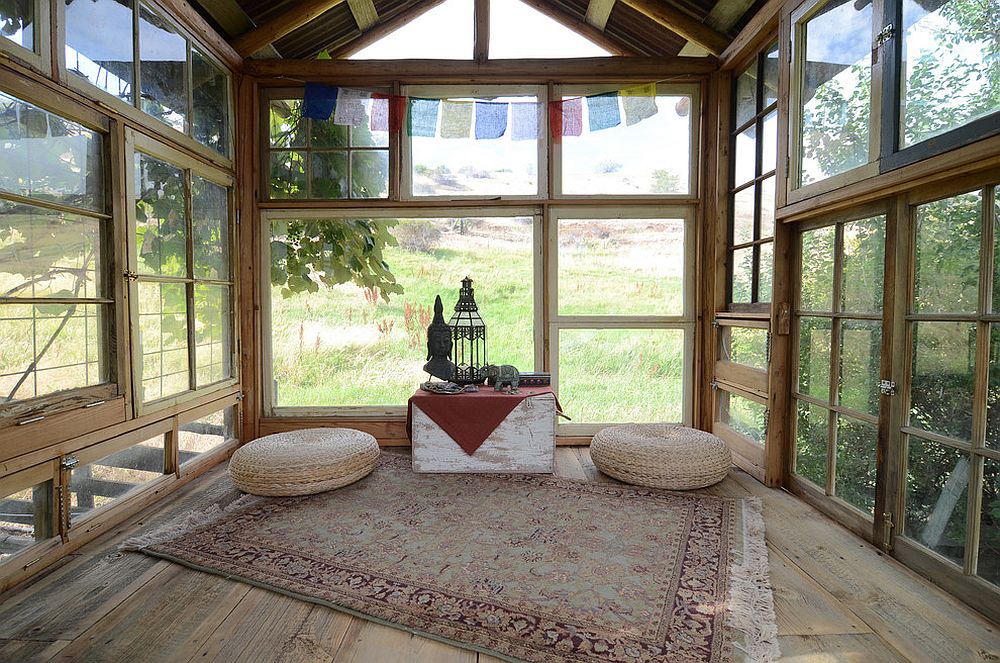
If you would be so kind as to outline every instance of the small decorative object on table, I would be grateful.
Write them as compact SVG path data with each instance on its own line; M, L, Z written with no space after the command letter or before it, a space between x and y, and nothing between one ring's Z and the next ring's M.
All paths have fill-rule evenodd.
M509 365L495 365L487 364L482 369L482 375L486 378L487 384L494 387L494 390L498 392L503 391L505 386L510 386L510 393L515 394L519 393L520 375L516 367Z
M432 393L443 394L457 394L462 393L466 390L462 386L451 382L439 382L429 381L421 384L420 386L421 390Z
M551 374L548 372L521 372L519 376L519 386L527 387L546 386L551 386Z
M462 385L483 383L484 377L480 369L487 363L486 344L486 326L478 311L478 307L474 298L474 291L471 278L467 277L462 280L459 299L455 306L455 312L449 323L452 331L454 343L452 356L456 365L453 381Z
M427 362L424 366L424 371L431 375L447 382L454 378L456 368L455 363L451 361L452 345L452 328L443 320L443 306L440 296L437 295L434 306L434 317L427 329Z

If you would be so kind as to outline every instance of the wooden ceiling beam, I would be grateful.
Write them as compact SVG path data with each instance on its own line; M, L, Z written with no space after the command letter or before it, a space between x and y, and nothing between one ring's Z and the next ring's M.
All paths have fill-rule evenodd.
M550 81L565 83L593 83L604 82L623 83L657 81L670 78L693 79L717 71L718 63L715 57L602 57L594 58L495 60L479 63L469 60L355 60L337 59L325 60L257 59L245 61L245 74L276 84L290 80L298 82L326 81L348 85L382 86L397 81L408 83L544 83Z
M589 0L585 19L587 23L591 25L599 30L604 31L609 17L616 0Z
M242 63L242 56L227 42L225 38L202 17L187 0L161 0L159 5L172 16L180 20L221 59L226 65L235 70L239 69Z
M490 4L489 0L474 0L474 52L473 59L477 62L485 62L489 56L490 30Z
M235 0L213 0L209 2L199 3L202 8L221 28L229 38L249 32L256 27L250 17ZM261 56L271 58L282 57L274 47L269 45L259 51Z
M644 55L637 52L632 48L623 44L619 41L588 23L585 19L581 19L551 4L546 0L522 0L522 2L593 42L615 55L630 56Z
M359 30L363 33L369 30L379 19L378 13L374 5L373 0L347 0L351 12L358 26Z
M345 1L346 0L303 0L299 2L292 3L290 7L259 26L235 39L232 44L236 51L243 57L248 57L266 46L283 37Z
M716 56L720 54L728 47L730 40L721 33L661 0L621 0L627 5L638 11L647 17L679 35L701 46L710 53Z

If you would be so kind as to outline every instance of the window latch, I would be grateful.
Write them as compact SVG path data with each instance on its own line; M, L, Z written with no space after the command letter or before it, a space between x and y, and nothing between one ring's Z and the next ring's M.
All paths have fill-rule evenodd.
M874 47L875 49L879 48L893 38L894 34L894 26L890 23L883 28L875 37Z
M879 391L882 395L889 396L895 395L897 386L895 382L891 380L881 380L878 384Z
M124 278L129 281L135 281L138 279L138 275L135 271L126 270L123 274Z

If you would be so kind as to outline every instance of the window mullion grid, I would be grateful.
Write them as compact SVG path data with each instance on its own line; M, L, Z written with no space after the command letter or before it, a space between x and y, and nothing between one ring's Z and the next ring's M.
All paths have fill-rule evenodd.
M132 0L131 4L132 8L133 36L133 79L131 84L132 88L132 103L134 107L140 110L142 109L141 100L141 75L140 20L141 2L138 0Z
M186 301L187 336L188 341L189 390L196 390L196 349L195 344L194 265L193 240L194 232L192 195L193 191L192 171L185 168L184 172L186 231L187 241L185 246L187 266Z
M842 306L843 249L844 224L838 223L835 227L834 252L834 272L832 302L832 309L835 315L831 317L831 337L829 383L829 405L839 407L840 351L843 320L841 316ZM838 432L837 419L837 411L831 410L829 419L828 440L828 466L827 487L829 495L836 495L836 475Z

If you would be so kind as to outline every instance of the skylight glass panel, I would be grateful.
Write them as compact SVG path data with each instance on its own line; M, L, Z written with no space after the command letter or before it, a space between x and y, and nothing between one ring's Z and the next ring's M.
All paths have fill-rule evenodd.
M489 57L495 59L540 58L566 58L611 56L611 53L564 25L517 0L490 0L490 40Z
M473 52L473 0L447 0L440 5L410 21L402 27L350 56L349 59L471 59Z

